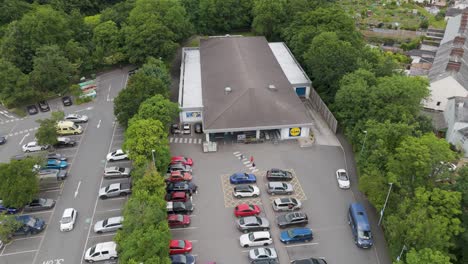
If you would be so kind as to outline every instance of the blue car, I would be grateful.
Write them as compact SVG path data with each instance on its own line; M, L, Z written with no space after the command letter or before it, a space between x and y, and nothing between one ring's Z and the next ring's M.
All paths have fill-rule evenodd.
M44 221L44 220L28 215L21 215L15 217L17 221L21 222L22 226L17 229L13 234L14 235L26 235L35 234L40 232L44 230L46 225Z
M253 174L242 173L238 172L240 173L236 173L230 176L230 183L233 184L243 184L256 183L256 176Z
M51 169L64 169L68 167L68 165L67 161L64 161L56 159L48 159L47 163L46 168Z
M170 255L171 263L172 264L194 264L195 262L195 258L193 255L189 254L177 254L175 255Z
M0 214L3 213L10 214L14 214L18 213L19 210L17 208L9 207L5 207L3 204L2 200L0 200Z
M284 244L303 242L308 242L312 240L313 238L313 234L311 229L306 227L307 228L295 228L284 231L280 233L280 238L281 242L286 243Z

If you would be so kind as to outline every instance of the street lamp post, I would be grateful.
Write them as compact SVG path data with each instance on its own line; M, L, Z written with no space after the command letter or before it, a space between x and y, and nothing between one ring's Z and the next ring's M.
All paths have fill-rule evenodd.
M399 255L396 260L398 261L396 262L399 262L404 251L407 250L406 245L403 245L402 249Z
M365 148L365 145L367 137L367 132L365 129L363 132L365 135L363 142L363 143L360 154L361 156Z
M378 226L380 226L384 213L389 197L393 184L394 183L389 183L390 187L389 186L389 190L387 194L383 209L380 212L380 217L378 222Z
M153 164L156 165L155 162L155 151L156 150L152 149L152 156Z

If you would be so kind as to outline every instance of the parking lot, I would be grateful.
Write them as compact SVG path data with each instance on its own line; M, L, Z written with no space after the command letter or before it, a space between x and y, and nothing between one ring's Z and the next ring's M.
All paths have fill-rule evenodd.
M253 145L235 144L219 144L217 153L202 153L201 146L189 145L171 144L172 155L186 155L194 160L193 174L200 191L193 199L195 206L190 227L172 230L173 239L186 239L194 242L192 254L197 257L197 264L212 261L219 263L248 263L248 250L239 246L239 238L242 233L236 229L236 218L233 213L235 205L246 202L259 205L262 211L260 216L269 219L271 226L270 232L275 242L268 247L274 247L278 252L280 263L287 263L291 260L308 257L323 257L330 263L374 264L379 262L375 247L369 250L362 250L355 246L346 217L348 205L355 200L352 190L342 190L338 188L335 176L335 171L346 166L341 148L334 146L315 146L308 148L302 148L289 142L275 145L269 143ZM308 226L313 230L314 238L312 242L286 245L279 241L279 234L282 230L276 226L276 216L284 213L273 212L270 201L281 196L271 196L266 193L265 171L271 168L289 169L294 172L295 179L292 183L296 190L291 196L300 199L303 204L302 212L307 213L309 220ZM234 172L250 172L256 169L255 173L261 193L258 198L237 199L232 197L232 186L227 178ZM256 168L252 168L241 159L239 153L244 157L255 157Z
M38 196L56 200L56 205L52 210L26 213L42 219L47 223L45 230L36 235L16 237L0 251L0 263L28 264L32 263L49 264L81 263L84 251L96 243L111 240L115 233L95 234L92 229L96 222L109 217L121 215L121 210L128 197L111 198L104 200L98 199L98 191L101 186L106 186L111 183L125 181L125 179L104 180L102 176L104 168L107 164L105 157L108 152L121 147L123 140L123 129L117 126L113 114L113 99L125 85L128 79L127 68L99 75L98 80L97 98L92 102L81 105L63 106L59 98L48 101L51 111L20 118L0 119L2 123L0 133L7 135L7 144L0 146L0 162L8 162L13 155L22 154L21 145L34 140L34 134L38 126L37 119L48 118L52 110L63 110L65 114L72 113L84 114L89 117L88 123L81 124L84 130L81 135L71 136L79 143L74 147L57 149L56 152L65 155L69 162L67 179L55 186L42 190ZM78 213L77 221L73 230L68 232L59 232L59 222L64 209L74 207ZM112 166L123 166L130 165L128 160L121 162L112 162ZM12 116L11 112L6 114Z

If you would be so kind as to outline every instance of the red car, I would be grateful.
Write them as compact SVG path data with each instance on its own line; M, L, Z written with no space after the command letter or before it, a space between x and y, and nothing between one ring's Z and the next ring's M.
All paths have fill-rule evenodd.
M190 196L185 192L182 191L178 192L174 192L166 194L165 199L166 201L179 202L186 202L190 200Z
M170 255L179 254L183 254L191 252L192 248L192 244L190 241L186 240L170 240Z
M165 181L170 182L189 181L193 180L192 179L192 177L191 173L187 172L176 171L172 171L167 177L166 175Z
M181 164L185 165L193 166L193 160L190 158L182 156L173 156L171 159L171 164L183 163Z
M235 207L234 212L235 216L238 217L252 216L260 214L261 210L260 209L257 205L252 205L244 203L245 204L241 204Z
M171 214L173 215L168 215L167 219L170 227L185 227L189 226L191 221L190 216L186 215L176 214Z

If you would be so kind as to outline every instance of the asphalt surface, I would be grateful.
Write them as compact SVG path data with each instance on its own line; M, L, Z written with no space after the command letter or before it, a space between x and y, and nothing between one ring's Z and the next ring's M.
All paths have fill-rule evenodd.
M39 196L52 198L57 200L55 208L49 211L33 213L34 216L44 219L48 226L43 232L33 236L16 237L12 242L4 247L0 254L0 264L28 264L32 263L49 264L82 263L84 251L98 242L111 241L114 233L94 234L92 230L95 222L109 217L121 215L121 209L127 198L126 197L104 200L99 200L97 196L100 187L115 182L125 180L103 180L102 175L103 170L106 165L105 156L111 150L120 148L123 140L123 130L116 125L113 114L113 99L126 84L128 78L127 69L120 69L98 76L98 94L96 99L92 102L77 106L63 107L60 99L48 101L52 109L62 109L67 113L75 112L88 115L90 121L82 126L85 128L83 135L75 136L79 141L78 147L56 150L68 157L70 162L69 171L69 177L57 188L43 191ZM21 145L33 140L35 129L38 125L35 120L51 116L49 112L17 119L16 117L7 119L3 114L0 133L8 135L8 143L0 147L0 162L7 162L12 155L21 154ZM59 222L64 209L74 207L78 212L78 217L74 229L69 232L59 232ZM111 164L126 166L131 165L127 161Z

